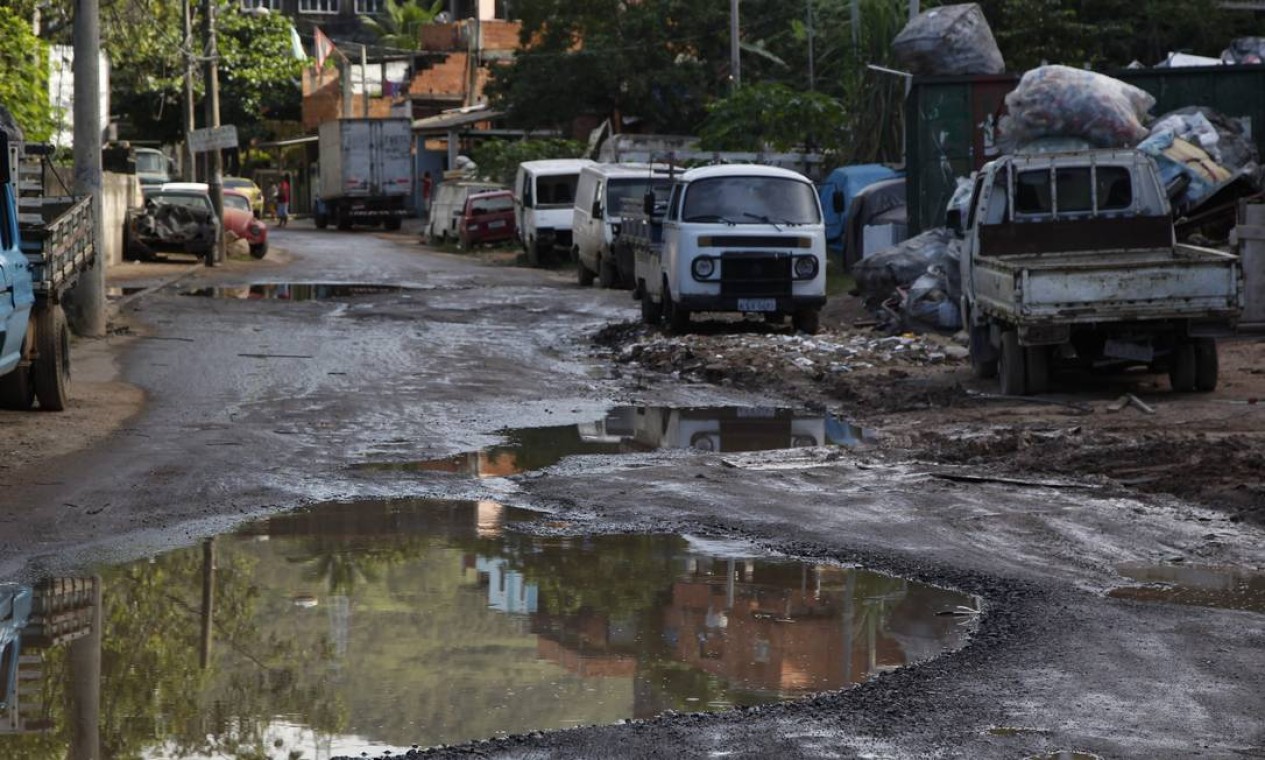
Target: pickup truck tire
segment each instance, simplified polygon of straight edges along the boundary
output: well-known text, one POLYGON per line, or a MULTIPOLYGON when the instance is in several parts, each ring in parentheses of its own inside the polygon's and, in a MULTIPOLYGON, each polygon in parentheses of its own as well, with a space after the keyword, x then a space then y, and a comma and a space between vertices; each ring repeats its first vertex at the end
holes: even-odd
POLYGON ((69 333, 64 313, 60 306, 44 306, 36 310, 33 316, 37 354, 31 368, 35 393, 41 409, 48 411, 63 411, 69 399, 70 372, 69 333))
POLYGON ((604 256, 599 253, 598 268, 598 283, 601 288, 606 289, 612 289, 616 286, 618 279, 618 274, 614 262, 609 254, 604 256))
POLYGON ((818 309, 811 308, 809 309, 802 309, 795 312, 792 320, 793 326, 796 331, 803 332, 813 336, 820 330, 820 314, 818 309))
POLYGON ((388 231, 397 231, 401 229, 402 221, 399 217, 388 217, 383 223, 384 229, 388 231))
POLYGON ((991 379, 996 377, 998 373, 998 359, 994 350, 990 343, 990 327, 986 325, 971 325, 969 335, 969 353, 973 374, 978 379, 991 379))
POLYGON ((1175 345, 1172 351, 1169 368, 1169 376, 1171 389, 1175 392, 1191 392, 1196 389, 1197 377, 1197 356, 1194 342, 1183 340, 1175 345))
POLYGON ((651 295, 643 284, 640 301, 642 322, 647 325, 656 325, 661 321, 663 309, 662 303, 654 301, 651 295))
POLYGON ((1195 357, 1195 390, 1199 392, 1211 392, 1215 390, 1218 384, 1219 364, 1217 348, 1215 340, 1211 338, 1197 338, 1193 342, 1195 357))
MULTIPOLYGON (((0 408, 23 411, 30 409, 34 403, 35 397, 31 366, 19 366, 9 373, 0 377, 0 408)), ((29 346, 26 342, 30 340, 30 333, 28 330, 22 349, 22 356, 29 355, 29 346)))
POLYGON ((1013 330, 1007 330, 1001 333, 1001 347, 998 365, 998 371, 1000 391, 1001 395, 1016 396, 1027 395, 1026 370, 1026 353, 1020 344, 1017 331, 1013 330))
POLYGON ((1050 385, 1050 367, 1051 347, 1044 345, 1037 345, 1024 348, 1027 393, 1032 395, 1048 393, 1050 385))

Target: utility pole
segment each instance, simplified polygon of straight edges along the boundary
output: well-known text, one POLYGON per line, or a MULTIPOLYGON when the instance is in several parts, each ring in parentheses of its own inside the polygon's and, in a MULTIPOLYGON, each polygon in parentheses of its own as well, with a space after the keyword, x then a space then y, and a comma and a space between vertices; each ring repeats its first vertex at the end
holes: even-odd
POLYGON ((806 24, 808 63, 808 87, 810 92, 815 91, 815 78, 814 43, 815 29, 814 31, 813 7, 812 0, 807 0, 806 7, 806 24))
POLYGON ((735 91, 740 87, 741 81, 739 35, 739 0, 730 0, 730 14, 731 72, 731 80, 732 90, 735 91))
POLYGON ((187 181, 196 181, 196 155, 190 142, 190 136, 195 128, 194 75, 194 47, 191 0, 181 0, 183 21, 183 49, 185 70, 184 75, 184 111, 183 116, 184 124, 185 146, 182 157, 183 168, 181 177, 187 181))
POLYGON ((102 123, 100 103, 101 96, 99 54, 100 46, 100 24, 98 0, 76 0, 73 23, 74 127, 74 191, 76 195, 90 197, 93 219, 93 239, 96 252, 93 265, 82 274, 74 288, 67 292, 64 304, 69 324, 80 336, 103 337, 106 331, 104 237, 102 190, 102 123))
MULTIPOLYGON (((205 118, 207 128, 213 129, 220 126, 219 90, 218 79, 218 48, 216 34, 216 0, 204 0, 204 16, 206 44, 206 68, 205 85, 206 89, 205 118)), ((208 180, 210 195, 217 218, 223 219, 223 196, 222 155, 219 148, 213 148, 208 155, 208 180)), ((207 267, 219 266, 223 261, 225 249, 225 237, 222 230, 220 238, 204 260, 207 267)))

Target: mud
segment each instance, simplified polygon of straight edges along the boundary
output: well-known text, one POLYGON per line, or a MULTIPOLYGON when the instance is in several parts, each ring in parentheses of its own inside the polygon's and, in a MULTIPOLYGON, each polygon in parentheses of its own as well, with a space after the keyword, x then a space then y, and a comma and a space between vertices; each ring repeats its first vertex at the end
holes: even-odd
POLYGON ((1164 376, 1135 373, 1058 373, 1053 394, 1027 399, 997 397, 995 383, 973 378, 960 336, 916 335, 892 336, 836 323, 815 336, 795 335, 786 328, 753 321, 735 325, 704 324, 694 333, 675 338, 633 322, 608 326, 592 335, 596 353, 630 369, 644 386, 662 376, 756 392, 784 394, 831 410, 882 432, 882 450, 893 459, 964 464, 1011 477, 1080 476, 1103 479, 1147 493, 1180 497, 1258 525, 1265 524, 1265 405, 1256 402, 1265 396, 1265 340, 1249 335, 1220 342, 1221 385, 1213 394, 1173 394, 1164 376), (1136 394, 1155 413, 1149 414, 1134 406, 1116 409, 1123 394, 1136 394))

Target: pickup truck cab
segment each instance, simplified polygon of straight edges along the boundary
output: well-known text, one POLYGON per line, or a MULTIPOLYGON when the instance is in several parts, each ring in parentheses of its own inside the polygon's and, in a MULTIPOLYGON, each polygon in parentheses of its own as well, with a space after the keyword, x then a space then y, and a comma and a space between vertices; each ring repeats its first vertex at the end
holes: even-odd
POLYGON ((989 163, 975 175, 965 221, 951 211, 949 223, 962 233, 961 275, 963 319, 969 331, 972 363, 978 377, 999 376, 1002 394, 1021 395, 1047 391, 1052 364, 1062 362, 1091 366, 1130 362, 1168 371, 1174 391, 1212 391, 1217 383, 1216 336, 1230 333, 1243 303, 1239 257, 1218 250, 1176 243, 1169 204, 1156 165, 1147 155, 1128 149, 1009 155, 989 163))
POLYGON ((821 205, 813 182, 795 171, 762 165, 741 164, 699 167, 675 176, 664 208, 660 209, 655 194, 646 196, 641 215, 628 219, 621 234, 635 251, 635 297, 642 299, 642 319, 652 323, 662 318, 672 332, 686 331, 694 312, 761 313, 774 320, 790 314, 796 329, 810 333, 818 331, 820 310, 826 301, 825 234, 821 205))
POLYGON ((613 288, 622 283, 631 288, 634 265, 631 250, 614 244, 622 227, 622 212, 626 198, 639 203, 648 190, 667 198, 669 168, 662 164, 598 164, 582 168, 579 176, 572 225, 572 254, 577 266, 578 281, 581 286, 590 286, 595 279, 602 288, 613 288))

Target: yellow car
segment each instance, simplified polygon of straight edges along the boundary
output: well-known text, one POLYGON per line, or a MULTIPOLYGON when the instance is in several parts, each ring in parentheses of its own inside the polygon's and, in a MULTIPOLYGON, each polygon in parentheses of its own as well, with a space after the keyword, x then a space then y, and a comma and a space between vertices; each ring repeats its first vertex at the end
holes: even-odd
POLYGON ((252 180, 240 177, 231 177, 225 176, 223 180, 223 189, 240 192, 248 197, 253 215, 257 218, 262 218, 264 203, 263 192, 252 180))

